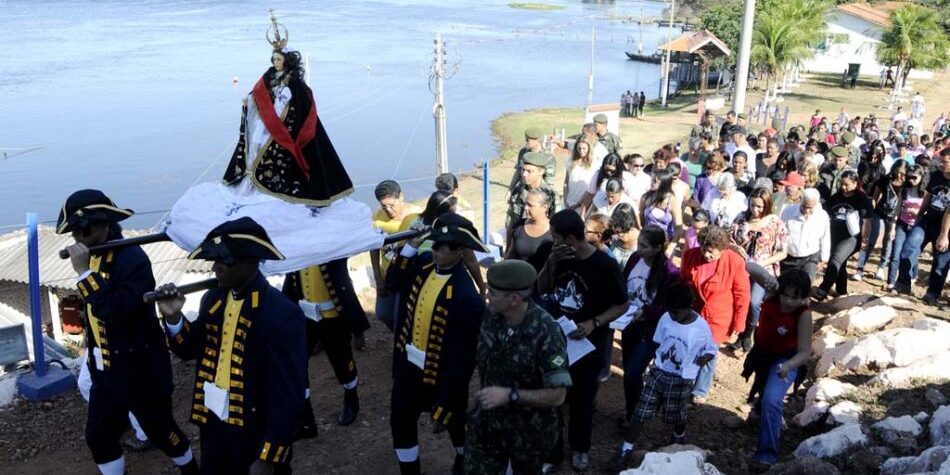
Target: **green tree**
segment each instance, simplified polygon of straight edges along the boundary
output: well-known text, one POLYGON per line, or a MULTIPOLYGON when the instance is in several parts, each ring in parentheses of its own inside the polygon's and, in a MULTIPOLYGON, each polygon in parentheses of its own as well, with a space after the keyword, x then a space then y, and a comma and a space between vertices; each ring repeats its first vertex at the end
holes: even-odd
POLYGON ((827 0, 765 0, 760 3, 761 8, 757 14, 753 28, 751 60, 754 66, 767 75, 767 88, 792 68, 813 55, 813 47, 824 35, 826 28, 825 16, 832 5, 827 0))
POLYGON ((742 12, 743 6, 741 0, 731 0, 727 2, 714 5, 709 8, 701 15, 699 23, 700 28, 708 30, 720 39, 725 42, 732 52, 731 56, 718 59, 718 67, 728 66, 735 63, 741 31, 742 15, 736 12, 742 12))
POLYGON ((892 25, 882 34, 881 41, 877 51, 878 60, 884 64, 897 66, 897 77, 901 79, 895 82, 895 91, 901 90, 911 69, 938 70, 950 65, 950 42, 946 32, 940 24, 937 11, 918 5, 906 5, 892 11, 890 18, 892 25))

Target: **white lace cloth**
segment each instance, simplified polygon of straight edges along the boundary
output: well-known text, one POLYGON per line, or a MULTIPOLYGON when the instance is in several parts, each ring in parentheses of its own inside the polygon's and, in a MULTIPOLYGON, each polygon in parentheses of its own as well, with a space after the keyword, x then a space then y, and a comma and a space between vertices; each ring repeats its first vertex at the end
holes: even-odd
POLYGON ((294 204, 260 192, 246 178, 232 187, 221 183, 202 183, 190 188, 173 206, 164 230, 180 248, 194 250, 213 228, 225 222, 247 216, 253 219, 264 228, 272 241, 287 259, 278 261, 264 261, 260 269, 267 275, 287 273, 381 247, 385 236, 373 228, 371 211, 368 206, 350 198, 342 198, 323 208, 313 208, 300 204, 294 204))

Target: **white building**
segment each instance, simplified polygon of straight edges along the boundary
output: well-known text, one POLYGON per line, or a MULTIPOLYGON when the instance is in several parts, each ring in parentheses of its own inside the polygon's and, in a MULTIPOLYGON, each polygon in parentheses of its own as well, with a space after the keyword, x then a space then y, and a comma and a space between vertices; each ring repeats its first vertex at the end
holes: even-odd
MULTIPOLYGON (((890 12, 908 2, 886 2, 873 5, 862 3, 843 4, 836 7, 827 18, 827 31, 823 43, 816 49, 814 57, 803 64, 807 71, 842 74, 851 63, 860 64, 860 76, 879 76, 883 66, 876 60, 876 53, 883 31, 891 26, 890 12)), ((913 70, 909 77, 926 78, 932 77, 932 72, 913 70)))

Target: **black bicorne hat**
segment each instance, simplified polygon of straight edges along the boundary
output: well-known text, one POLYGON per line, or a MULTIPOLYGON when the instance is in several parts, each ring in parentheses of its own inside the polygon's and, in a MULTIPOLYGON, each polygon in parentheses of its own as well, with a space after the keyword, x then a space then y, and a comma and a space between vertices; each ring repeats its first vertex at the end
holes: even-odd
POLYGON ((437 243, 442 242, 448 242, 457 244, 477 251, 486 253, 490 251, 482 242, 478 237, 477 231, 472 223, 467 219, 455 213, 446 213, 435 220, 432 225, 428 238, 437 243))
POLYGON ((189 254, 189 259, 202 259, 212 261, 228 261, 239 258, 256 258, 264 260, 284 260, 284 256, 271 241, 266 232, 259 224, 249 217, 243 217, 236 220, 226 222, 213 229, 199 246, 189 254))
POLYGON ((57 223, 56 232, 60 234, 69 233, 74 229, 87 227, 94 223, 116 223, 128 218, 134 214, 133 210, 119 208, 101 190, 85 189, 74 192, 69 196, 61 209, 57 223))

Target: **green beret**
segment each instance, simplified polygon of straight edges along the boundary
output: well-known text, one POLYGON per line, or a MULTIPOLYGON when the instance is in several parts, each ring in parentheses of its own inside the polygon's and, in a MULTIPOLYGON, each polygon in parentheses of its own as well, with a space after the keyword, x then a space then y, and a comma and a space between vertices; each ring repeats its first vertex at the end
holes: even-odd
POLYGON ((855 139, 855 134, 850 131, 844 131, 842 134, 842 138, 844 142, 851 143, 853 143, 855 139))
POLYGON ((832 156, 837 157, 849 157, 849 153, 847 149, 843 147, 839 146, 836 146, 832 148, 830 152, 831 152, 832 156))
POLYGON ((530 127, 525 130, 525 139, 539 140, 544 134, 541 128, 535 127, 530 127))
POLYGON ((593 121, 596 123, 606 124, 608 121, 607 115, 603 114, 598 114, 594 116, 593 121))
POLYGON ((526 152, 523 157, 524 164, 529 165, 540 167, 546 167, 550 162, 550 158, 547 154, 539 152, 526 152))
POLYGON ((524 261, 515 259, 509 259, 494 264, 487 270, 487 277, 489 286, 495 289, 503 291, 513 291, 528 290, 533 288, 537 275, 537 273, 533 266, 524 261))
POLYGON ((747 120, 747 114, 743 113, 739 113, 737 116, 738 120, 739 119, 747 120))

